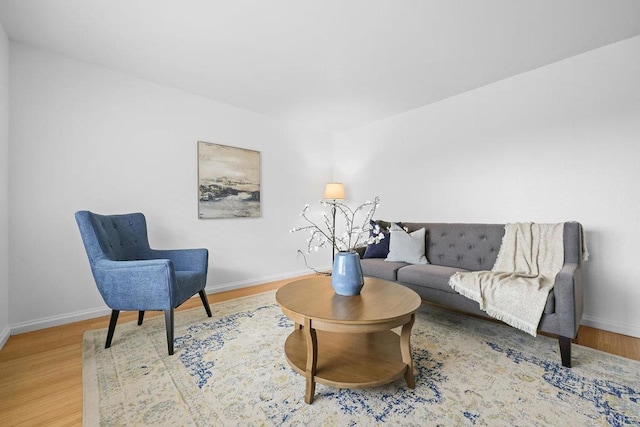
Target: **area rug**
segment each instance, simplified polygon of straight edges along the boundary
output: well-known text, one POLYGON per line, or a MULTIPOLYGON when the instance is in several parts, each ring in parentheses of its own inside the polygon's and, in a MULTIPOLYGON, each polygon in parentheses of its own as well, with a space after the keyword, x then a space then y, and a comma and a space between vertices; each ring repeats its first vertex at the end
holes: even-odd
POLYGON ((351 390, 317 384, 314 404, 304 404, 305 380, 288 366, 283 351, 284 341, 294 327, 275 302, 274 291, 262 294, 212 305, 213 318, 207 318, 202 308, 176 312, 175 320, 175 355, 167 356, 163 316, 148 318, 141 327, 134 322, 118 325, 111 348, 103 349, 107 330, 87 331, 84 336, 84 424, 110 426, 162 425, 173 426, 339 426, 512 425, 576 425, 640 425, 640 363, 580 346, 573 345, 573 369, 561 367, 556 340, 541 335, 536 338, 508 326, 426 306, 420 308, 413 328, 412 346, 417 388, 409 390, 403 378, 383 387, 351 390))

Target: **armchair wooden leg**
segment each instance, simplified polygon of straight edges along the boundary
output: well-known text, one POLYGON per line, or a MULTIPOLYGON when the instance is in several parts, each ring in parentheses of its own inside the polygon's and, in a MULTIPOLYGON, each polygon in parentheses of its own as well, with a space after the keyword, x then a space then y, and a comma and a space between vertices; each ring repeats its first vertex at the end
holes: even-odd
POLYGON ((111 346, 112 340, 117 322, 117 321, 119 314, 119 310, 112 310, 111 316, 109 324, 108 332, 106 341, 105 348, 109 348, 111 346))
POLYGON ((205 309, 208 316, 208 317, 212 317, 212 313, 211 312, 210 307, 207 296, 204 290, 200 290, 199 293, 200 297, 205 309))
POLYGON ((561 336, 558 337, 561 356, 562 364, 565 367, 571 368, 571 338, 561 336))
POLYGON ((145 311, 139 311, 138 316, 138 325, 142 325, 144 317, 145 311))
POLYGON ((167 340, 168 350, 169 355, 174 355, 174 347, 173 343, 174 339, 174 309, 164 310, 165 316, 165 320, 167 340))

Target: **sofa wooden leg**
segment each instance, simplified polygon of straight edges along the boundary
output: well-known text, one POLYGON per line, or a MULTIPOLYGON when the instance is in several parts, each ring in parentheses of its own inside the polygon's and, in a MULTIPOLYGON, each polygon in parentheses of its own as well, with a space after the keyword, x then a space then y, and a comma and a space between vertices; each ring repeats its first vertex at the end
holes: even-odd
POLYGON ((142 325, 144 317, 145 311, 139 311, 138 316, 138 325, 142 325))
POLYGON ((109 348, 111 346, 112 340, 117 322, 117 321, 119 314, 119 310, 112 310, 111 316, 109 324, 108 332, 106 341, 105 348, 109 348))
POLYGON ((174 351, 174 309, 164 310, 165 316, 165 321, 166 331, 168 350, 168 355, 173 355, 174 351))
POLYGON ((200 290, 199 293, 200 297, 205 309, 208 316, 208 317, 212 317, 212 313, 211 312, 210 307, 207 296, 204 290, 200 290))
POLYGON ((562 364, 565 367, 571 368, 571 338, 561 336, 558 337, 561 356, 562 364))

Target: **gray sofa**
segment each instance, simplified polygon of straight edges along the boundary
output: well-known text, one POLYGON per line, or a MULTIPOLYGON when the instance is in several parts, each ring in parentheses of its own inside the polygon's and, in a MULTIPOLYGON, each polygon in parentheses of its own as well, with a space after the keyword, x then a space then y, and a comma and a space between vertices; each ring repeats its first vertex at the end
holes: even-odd
MULTIPOLYGON (((479 309, 478 303, 457 293, 448 284, 449 278, 455 271, 468 271, 491 270, 496 260, 504 233, 504 224, 470 224, 422 223, 402 222, 409 232, 425 227, 426 231, 425 252, 430 265, 415 265, 399 262, 389 262, 381 258, 366 258, 361 260, 364 275, 376 277, 400 283, 414 290, 426 301, 453 308, 477 315, 487 317, 486 313, 479 309)), ((576 222, 566 222, 564 228, 564 265, 556 277, 553 289, 550 293, 539 325, 538 330, 558 336, 562 365, 571 368, 571 340, 576 337, 583 313, 582 260, 582 226, 576 222)), ((384 230, 390 223, 378 221, 384 230)), ((360 251, 361 258, 365 251, 363 247, 360 251)))

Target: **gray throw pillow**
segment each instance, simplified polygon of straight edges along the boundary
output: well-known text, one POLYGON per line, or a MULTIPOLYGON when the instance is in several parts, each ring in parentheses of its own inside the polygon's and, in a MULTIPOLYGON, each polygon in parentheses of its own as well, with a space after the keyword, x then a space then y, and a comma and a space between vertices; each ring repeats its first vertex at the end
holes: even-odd
POLYGON ((385 261, 404 262, 414 264, 428 264, 425 254, 425 227, 410 233, 408 233, 394 222, 390 229, 389 253, 385 261))

